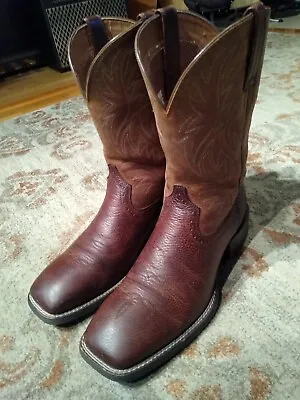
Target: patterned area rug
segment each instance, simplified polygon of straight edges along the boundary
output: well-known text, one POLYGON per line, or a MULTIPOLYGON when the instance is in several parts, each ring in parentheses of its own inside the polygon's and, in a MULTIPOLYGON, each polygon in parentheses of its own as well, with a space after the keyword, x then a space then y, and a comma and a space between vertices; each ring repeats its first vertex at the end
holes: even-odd
POLYGON ((0 202, 1 316, 0 339, 1 358, 0 398, 9 400, 124 399, 153 400, 157 399, 220 400, 300 400, 300 234, 300 37, 270 33, 267 49, 261 88, 251 130, 246 184, 251 208, 251 228, 246 250, 227 283, 221 310, 209 328, 185 351, 149 379, 136 385, 126 386, 107 380, 90 368, 81 358, 78 351, 79 339, 89 321, 70 328, 59 329, 44 324, 31 313, 27 305, 27 292, 33 280, 49 261, 61 252, 85 227, 95 214, 104 197, 106 170, 99 140, 82 100, 78 98, 3 123, 0 127, 0 202))

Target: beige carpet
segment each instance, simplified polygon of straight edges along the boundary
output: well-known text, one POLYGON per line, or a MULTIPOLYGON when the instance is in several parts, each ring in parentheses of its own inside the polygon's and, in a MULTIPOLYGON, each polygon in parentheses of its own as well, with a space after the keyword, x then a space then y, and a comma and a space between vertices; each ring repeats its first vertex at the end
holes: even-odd
POLYGON ((97 210, 104 196, 106 171, 99 140, 83 103, 79 98, 3 123, 0 127, 0 251, 1 285, 0 308, 1 312, 0 341, 1 357, 0 398, 11 400, 67 400, 178 399, 197 400, 300 400, 300 38, 270 33, 260 93, 251 129, 248 177, 246 182, 251 210, 251 229, 247 248, 225 288, 225 298, 220 312, 208 329, 183 353, 152 377, 136 386, 123 386, 105 379, 82 361, 78 351, 78 343, 88 321, 73 328, 58 329, 44 324, 31 313, 27 305, 27 292, 33 280, 49 261, 63 249, 81 232, 97 210))

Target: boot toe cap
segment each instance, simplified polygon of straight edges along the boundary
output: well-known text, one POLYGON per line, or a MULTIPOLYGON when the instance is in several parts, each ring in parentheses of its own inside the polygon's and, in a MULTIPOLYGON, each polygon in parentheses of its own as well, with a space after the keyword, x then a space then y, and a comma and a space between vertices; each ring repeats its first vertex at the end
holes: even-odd
POLYGON ((38 279, 34 283, 31 288, 29 294, 29 300, 34 307, 38 309, 45 314, 54 315, 62 314, 67 311, 66 304, 66 298, 65 292, 63 288, 63 282, 57 280, 53 280, 49 281, 46 279, 38 279))
POLYGON ((54 263, 49 265, 38 277, 33 284, 29 293, 29 302, 32 309, 39 315, 44 314, 45 317, 58 316, 69 312, 73 310, 77 307, 87 302, 94 293, 92 291, 91 277, 86 274, 82 274, 82 269, 70 264, 63 259, 58 258, 54 263))
POLYGON ((82 339, 82 341, 86 354, 92 356, 101 369, 101 366, 113 370, 125 370, 131 367, 139 361, 135 356, 136 350, 132 345, 132 342, 121 327, 112 320, 104 323, 96 329, 93 329, 93 327, 89 326, 82 339))
POLYGON ((81 348, 85 359, 97 370, 107 376, 108 374, 113 379, 123 375, 124 379, 131 376, 133 371, 139 370, 141 365, 169 342, 171 333, 167 331, 154 319, 155 313, 149 314, 149 309, 139 302, 132 302, 131 295, 127 296, 120 296, 121 290, 116 289, 104 302, 93 317, 82 339, 81 348))

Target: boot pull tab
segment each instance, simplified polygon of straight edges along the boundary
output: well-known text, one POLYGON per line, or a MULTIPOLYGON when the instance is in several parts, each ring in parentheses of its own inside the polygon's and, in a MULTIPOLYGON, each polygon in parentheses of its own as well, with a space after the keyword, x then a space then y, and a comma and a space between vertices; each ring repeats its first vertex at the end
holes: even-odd
POLYGON ((92 16, 84 18, 84 21, 87 25, 88 38, 91 45, 94 49, 94 55, 95 55, 109 42, 110 38, 110 36, 106 27, 101 17, 99 16, 92 16))
POLYGON ((166 101, 168 101, 173 90, 181 74, 180 63, 180 47, 179 28, 177 10, 173 7, 164 7, 166 8, 157 9, 155 12, 161 16, 163 37, 164 41, 164 66, 165 88, 165 93, 166 101))
POLYGON ((156 11, 155 9, 150 9, 152 10, 148 10, 144 12, 138 14, 137 19, 137 21, 143 21, 154 15, 156 11))
POLYGON ((265 44, 267 36, 268 26, 270 14, 270 9, 266 7, 261 3, 259 3, 247 9, 244 15, 253 14, 253 23, 252 40, 250 52, 249 57, 248 68, 244 86, 244 90, 248 90, 249 87, 256 84, 260 74, 262 61, 263 59, 265 48, 265 44))

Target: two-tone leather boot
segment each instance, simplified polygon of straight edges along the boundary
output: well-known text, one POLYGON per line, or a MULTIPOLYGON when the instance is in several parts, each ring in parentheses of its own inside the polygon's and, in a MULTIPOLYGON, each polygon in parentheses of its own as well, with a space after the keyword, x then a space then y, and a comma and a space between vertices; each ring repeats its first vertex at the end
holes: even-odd
POLYGON ((77 30, 70 41, 69 54, 72 67, 101 139, 105 156, 109 170, 106 195, 100 210, 90 225, 73 244, 44 270, 33 284, 29 294, 29 306, 44 321, 51 324, 67 324, 78 320, 92 313, 109 293, 116 287, 128 272, 152 232, 161 209, 163 195, 165 168, 165 158, 158 137, 153 112, 142 76, 135 57, 134 48, 135 35, 142 21, 136 23, 126 19, 93 17, 86 19, 86 24, 77 30))
POLYGON ((179 352, 201 333, 215 315, 220 305, 223 286, 230 272, 241 254, 248 230, 248 206, 243 182, 246 167, 248 132, 259 85, 264 53, 268 22, 269 12, 261 3, 248 9, 243 18, 220 33, 209 23, 200 17, 186 12, 163 10, 146 21, 138 31, 135 44, 136 54, 154 110, 160 139, 166 158, 166 179, 163 208, 153 233, 134 265, 121 284, 104 302, 96 313, 81 340, 81 354, 96 369, 109 378, 122 381, 132 381, 143 377, 153 371, 179 352))

